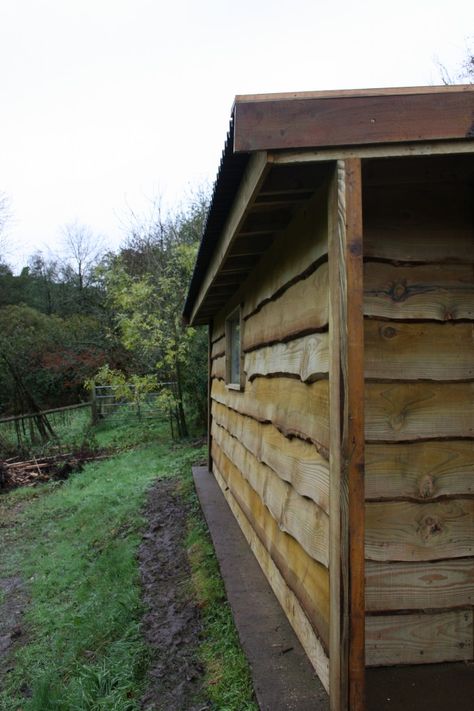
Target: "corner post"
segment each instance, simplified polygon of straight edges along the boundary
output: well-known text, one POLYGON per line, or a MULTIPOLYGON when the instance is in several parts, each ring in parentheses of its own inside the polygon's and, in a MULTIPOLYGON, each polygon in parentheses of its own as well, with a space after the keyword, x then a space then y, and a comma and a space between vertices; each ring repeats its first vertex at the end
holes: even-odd
POLYGON ((362 187, 361 162, 357 157, 337 161, 329 194, 329 278, 330 394, 330 685, 331 711, 363 711, 365 707, 365 645, 364 528, 365 522, 364 499, 364 347, 363 297, 362 187))

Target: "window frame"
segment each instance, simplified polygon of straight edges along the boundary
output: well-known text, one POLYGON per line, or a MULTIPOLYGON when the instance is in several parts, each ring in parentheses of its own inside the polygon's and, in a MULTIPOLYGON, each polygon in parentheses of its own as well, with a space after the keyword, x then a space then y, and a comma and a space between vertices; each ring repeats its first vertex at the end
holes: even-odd
POLYGON ((243 367, 244 363, 242 345, 242 332, 243 328, 242 309, 240 304, 229 313, 225 319, 225 383, 227 388, 242 391, 244 388, 245 380, 243 367), (232 357, 233 353, 232 342, 232 337, 235 332, 232 325, 238 321, 239 329, 239 381, 232 381, 232 368, 233 362, 232 357))

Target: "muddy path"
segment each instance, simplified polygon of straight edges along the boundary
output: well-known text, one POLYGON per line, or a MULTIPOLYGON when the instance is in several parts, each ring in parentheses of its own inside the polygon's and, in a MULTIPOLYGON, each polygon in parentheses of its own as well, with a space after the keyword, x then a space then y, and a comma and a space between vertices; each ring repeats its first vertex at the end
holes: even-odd
POLYGON ((176 490, 176 480, 158 480, 150 490, 146 507, 144 512, 148 522, 139 551, 139 560, 144 602, 147 608, 143 621, 143 632, 151 653, 151 663, 148 678, 148 688, 142 700, 142 708, 148 711, 204 711, 212 706, 196 699, 203 699, 202 688, 204 671, 197 658, 197 652, 201 639, 202 630, 198 606, 193 598, 189 583, 191 574, 184 544, 186 533, 186 505, 176 490))
MULTIPOLYGON (((29 602, 29 598, 24 581, 18 574, 11 573, 6 577, 0 577, 0 690, 2 689, 5 675, 13 669, 13 654, 16 649, 26 642, 27 632, 24 622, 24 614, 29 602)), ((7 512, 0 507, 0 569, 4 570, 4 561, 10 542, 9 532, 17 523, 17 517, 22 509, 22 505, 18 504, 7 512)))

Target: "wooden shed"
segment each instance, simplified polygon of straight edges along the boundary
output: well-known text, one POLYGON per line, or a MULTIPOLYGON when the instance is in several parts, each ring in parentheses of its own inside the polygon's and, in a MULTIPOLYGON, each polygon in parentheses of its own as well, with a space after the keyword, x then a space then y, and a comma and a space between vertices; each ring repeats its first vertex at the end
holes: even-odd
POLYGON ((474 85, 247 96, 236 97, 211 206, 185 308, 185 316, 192 325, 208 324, 210 341, 209 466, 328 694, 332 711, 365 709, 365 684, 371 684, 369 668, 450 663, 453 671, 461 666, 474 675, 474 558, 474 85))

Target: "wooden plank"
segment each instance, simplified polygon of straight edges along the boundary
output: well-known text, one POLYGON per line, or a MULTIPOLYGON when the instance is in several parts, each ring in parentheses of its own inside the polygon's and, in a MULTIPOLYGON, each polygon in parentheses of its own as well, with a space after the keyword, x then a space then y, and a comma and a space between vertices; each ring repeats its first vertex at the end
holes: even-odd
MULTIPOLYGON (((396 243, 392 248, 398 252, 400 260, 409 261, 433 262, 450 259, 456 262, 472 261, 473 257, 472 253, 454 253, 453 245, 473 245, 472 200, 472 189, 469 181, 456 184, 448 179, 438 183, 425 182, 412 185, 401 178, 399 184, 389 185, 385 184, 365 186, 364 195, 364 227, 367 240, 365 256, 380 255, 379 251, 388 239, 396 243), (402 247, 407 250, 404 254, 402 247)), ((409 171, 410 161, 406 161, 406 170, 409 171)))
POLYGON ((211 474, 213 465, 212 456, 212 436, 211 432, 212 428, 212 404, 211 391, 212 383, 211 379, 212 375, 211 371, 212 359, 212 321, 208 327, 208 365, 207 388, 207 448, 208 470, 211 474))
POLYGON ((280 530, 268 509, 238 470, 215 443, 213 452, 215 456, 215 466, 225 481, 227 487, 245 514, 247 519, 279 570, 289 587, 298 599, 326 651, 327 649, 329 616, 329 580, 328 569, 323 565, 309 556, 292 536, 280 530))
POLYGON ((251 380, 258 376, 264 376, 284 374, 296 375, 304 382, 314 381, 323 377, 328 377, 329 363, 329 336, 327 332, 295 339, 289 342, 276 344, 246 353, 244 360, 244 368, 247 378, 251 380))
POLYGON ((267 302, 257 313, 246 319, 243 331, 243 346, 244 352, 262 345, 293 338, 301 334, 323 329, 328 325, 328 274, 327 263, 323 263, 315 272, 305 279, 298 281, 275 300, 267 302))
POLYGON ((244 512, 249 522, 290 588, 298 599, 324 647, 327 647, 329 608, 329 596, 328 592, 329 582, 327 568, 310 557, 293 537, 280 530, 267 508, 239 471, 214 442, 213 453, 215 460, 215 469, 220 472, 225 481, 227 487, 244 512))
POLYGON ((275 166, 313 164, 317 162, 329 162, 339 160, 345 160, 353 158, 368 159, 399 157, 403 158, 421 156, 469 155, 474 153, 474 147, 472 139, 453 141, 422 142, 409 142, 378 145, 330 148, 285 150, 270 153, 275 166))
POLYGON ((328 514, 329 508, 329 463, 318 451, 313 444, 294 437, 290 439, 286 437, 271 424, 263 424, 249 417, 240 414, 214 401, 212 409, 213 417, 216 423, 223 427, 235 437, 260 461, 266 464, 281 478, 289 483, 298 493, 311 499, 328 514))
POLYGON ((213 253, 211 261, 204 277, 190 315, 190 323, 193 324, 199 312, 207 294, 224 261, 228 255, 238 232, 248 212, 269 169, 269 164, 266 152, 258 152, 252 156, 239 188, 227 221, 217 246, 213 253))
POLYGON ((468 380, 474 378, 474 323, 414 323, 394 322, 366 319, 364 327, 365 355, 365 376, 370 379, 427 380, 468 380))
MULTIPOLYGON (((288 584, 249 522, 248 518, 228 487, 225 478, 216 470, 215 475, 227 501, 235 516, 247 540, 279 602, 286 614, 308 657, 326 690, 328 690, 329 660, 323 647, 297 597, 288 584)), ((295 556, 286 559, 296 561, 295 556)))
POLYGON ((360 160, 338 161, 332 184, 329 205, 329 256, 330 412, 331 443, 330 454, 330 570, 331 608, 330 643, 330 708, 335 711, 362 711, 365 705, 364 614, 364 555, 361 544, 364 539, 364 396, 364 375, 362 289, 362 197, 360 160))
POLYGON ((368 382, 365 389, 366 413, 365 431, 367 441, 396 441, 474 436, 474 383, 468 383, 380 383, 368 382))
POLYGON ((325 258, 327 253, 327 221, 325 208, 327 191, 326 186, 322 186, 306 204, 299 209, 289 226, 277 236, 272 246, 262 257, 252 273, 236 292, 224 308, 214 315, 215 333, 223 335, 226 315, 239 304, 242 304, 243 316, 247 317, 260 308, 263 304, 282 292, 298 279, 300 279, 325 258))
POLYGON ((398 499, 409 499, 423 501, 446 497, 474 495, 474 440, 466 440, 415 442, 400 444, 371 444, 366 446, 366 474, 365 483, 367 500, 398 499))
POLYGON ((235 103, 256 101, 260 102, 280 100, 298 100, 303 99, 345 97, 361 97, 376 96, 383 97, 388 95, 431 94, 441 95, 449 92, 472 91, 472 85, 468 84, 466 85, 443 85, 404 87, 392 87, 338 90, 305 91, 295 92, 284 92, 257 94, 237 95, 235 98, 235 103))
POLYGON ((212 435, 219 448, 239 471, 268 509, 280 529, 294 537, 310 557, 328 567, 329 523, 327 514, 311 500, 301 496, 285 481, 280 478, 272 469, 255 458, 238 440, 217 424, 213 423, 212 435))
POLYGON ((259 378, 246 384, 244 393, 230 390, 220 380, 214 380, 212 387, 212 399, 242 414, 247 415, 263 423, 270 422, 286 436, 294 436, 310 440, 326 449, 329 445, 329 397, 327 381, 323 380, 307 385, 294 379, 279 377, 269 379, 259 378))
POLYGON ((443 608, 465 607, 474 605, 474 558, 467 558, 425 563, 402 562, 386 564, 366 561, 366 611, 417 610, 443 608))
POLYGON ((474 273, 472 265, 437 265, 433 264, 420 266, 405 265, 401 266, 368 262, 364 269, 364 312, 366 316, 399 319, 428 319, 440 321, 450 321, 462 319, 474 319, 474 273))
POLYGON ((219 357, 225 354, 225 333, 222 333, 217 340, 212 343, 212 348, 211 355, 212 359, 219 357))
POLYGON ((446 558, 456 558, 474 556, 474 498, 441 500, 433 503, 418 503, 407 501, 383 502, 367 502, 366 507, 366 524, 365 555, 368 560, 383 561, 431 561, 446 558))
MULTIPOLYGON (((418 196, 419 192, 429 192, 433 186, 444 186, 444 189, 451 190, 450 186, 455 185, 457 189, 454 196, 455 200, 459 200, 459 192, 463 193, 466 200, 468 196, 467 188, 470 183, 473 171, 472 158, 469 154, 448 155, 429 155, 413 156, 408 161, 405 157, 387 158, 380 160, 365 161, 363 165, 363 181, 365 195, 369 197, 373 186, 385 186, 388 190, 380 191, 377 195, 385 204, 384 208, 387 215, 393 208, 391 189, 397 185, 399 190, 403 185, 405 193, 399 204, 400 209, 408 196, 412 203, 412 207, 416 210, 419 204, 413 196, 418 196)), ((375 210, 382 213, 378 206, 374 205, 375 210)), ((471 141, 471 150, 474 154, 474 145, 471 141)), ((432 205, 432 209, 438 209, 437 205, 432 205)), ((451 206, 445 206, 445 215, 447 210, 451 206)), ((424 213, 429 213, 429 207, 424 213)), ((459 217, 454 215, 456 221, 459 217)), ((467 223, 470 221, 468 216, 467 223)))
POLYGON ((366 616, 366 653, 368 666, 382 666, 398 664, 421 664, 454 661, 473 660, 473 610, 463 610, 432 614, 413 614, 389 616, 366 616))
POLYGON ((278 99, 271 101, 236 101, 234 108, 234 147, 236 151, 274 150, 329 146, 344 146, 424 140, 463 139, 472 135, 472 116, 474 97, 472 91, 462 91, 442 94, 409 94, 374 96, 336 96, 320 98, 278 99))
POLYGON ((225 356, 220 356, 211 361, 211 376, 218 379, 225 380, 226 372, 226 361, 225 356))
POLYGON ((282 290, 306 273, 309 268, 323 259, 327 253, 327 218, 325 206, 327 197, 327 188, 324 186, 315 191, 314 195, 296 214, 293 220, 285 231, 277 237, 272 247, 264 256, 242 291, 245 295, 243 313, 245 317, 257 310, 262 304, 271 299, 282 290))

